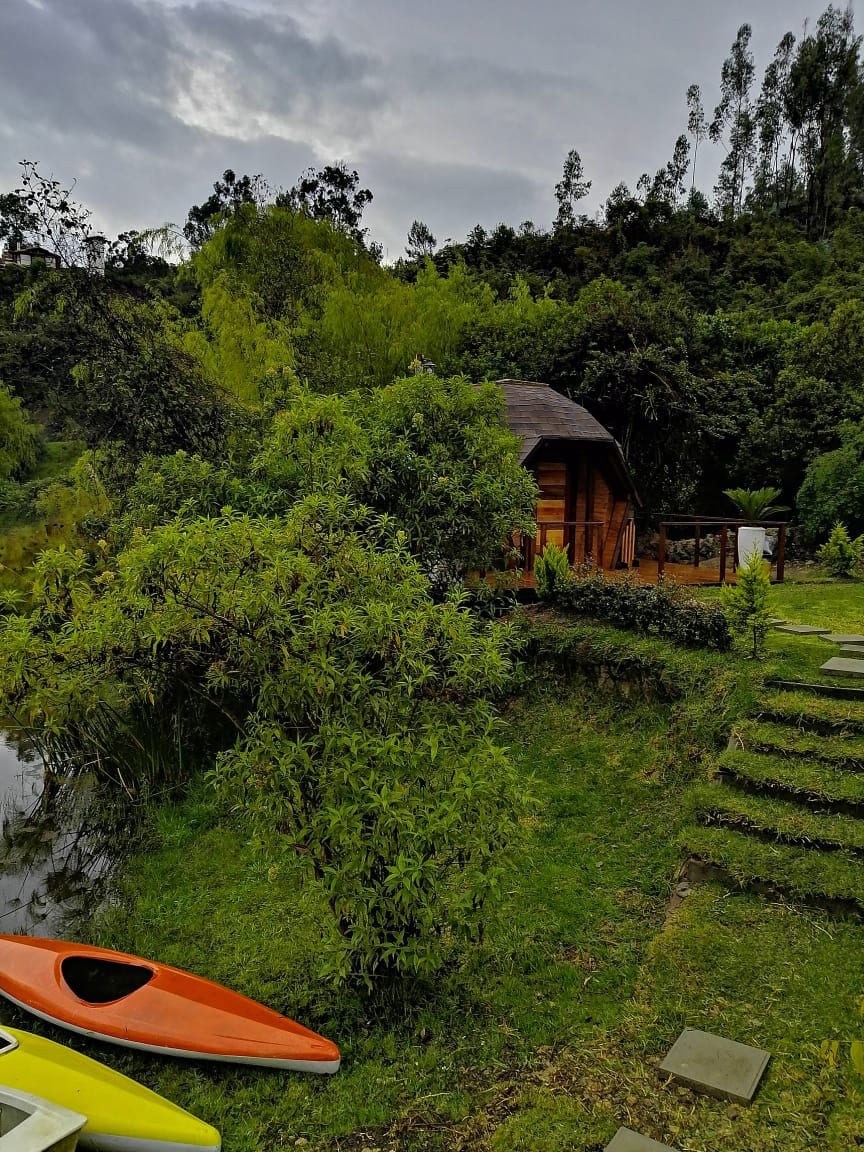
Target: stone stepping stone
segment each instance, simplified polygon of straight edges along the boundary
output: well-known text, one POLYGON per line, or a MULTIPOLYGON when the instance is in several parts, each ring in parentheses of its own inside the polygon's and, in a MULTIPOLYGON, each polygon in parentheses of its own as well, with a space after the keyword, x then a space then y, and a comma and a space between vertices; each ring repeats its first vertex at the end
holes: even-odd
POLYGON ((698 1092, 744 1104, 751 1103, 770 1059, 768 1052, 696 1029, 684 1029, 660 1066, 660 1072, 677 1082, 698 1092))
POLYGON ((858 634, 838 634, 832 633, 822 637, 827 641, 839 645, 864 645, 864 635, 858 634))
POLYGON ((606 1147, 605 1152, 676 1152, 676 1150, 653 1140, 625 1127, 620 1127, 612 1140, 606 1147))
POLYGON ((864 659, 864 644, 848 644, 846 645, 841 645, 839 650, 841 654, 852 655, 857 655, 859 658, 864 659))
POLYGON ((821 666, 820 671, 831 676, 849 676, 864 677, 864 658, 858 659, 843 657, 834 657, 821 666))
POLYGON ((780 632, 794 635, 811 636, 828 636, 831 632, 831 628, 820 628, 808 625, 788 624, 780 624, 775 629, 780 632))

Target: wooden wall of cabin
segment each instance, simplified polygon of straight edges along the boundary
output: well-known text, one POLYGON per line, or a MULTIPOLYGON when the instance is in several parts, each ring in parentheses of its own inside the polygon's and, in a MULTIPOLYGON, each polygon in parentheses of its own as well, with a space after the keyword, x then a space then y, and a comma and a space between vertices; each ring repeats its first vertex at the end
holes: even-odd
POLYGON ((530 463, 540 490, 536 513, 538 529, 534 544, 537 551, 546 543, 554 543, 567 550, 571 563, 582 564, 589 558, 605 569, 613 568, 620 562, 627 524, 633 512, 629 491, 622 488, 609 464, 608 451, 603 445, 581 444, 549 444, 530 463))

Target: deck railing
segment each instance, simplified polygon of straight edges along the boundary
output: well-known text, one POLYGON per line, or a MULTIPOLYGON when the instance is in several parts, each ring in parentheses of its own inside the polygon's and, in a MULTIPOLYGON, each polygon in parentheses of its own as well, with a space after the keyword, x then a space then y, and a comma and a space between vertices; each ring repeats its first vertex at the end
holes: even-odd
POLYGON ((733 566, 737 568, 739 561, 737 539, 737 530, 742 527, 758 527, 777 530, 776 581, 783 582, 785 577, 785 557, 788 522, 717 517, 696 517, 692 518, 674 517, 660 522, 658 544, 658 583, 664 574, 669 530, 693 529, 694 557, 692 567, 700 567, 700 548, 703 536, 709 530, 716 529, 719 536, 719 572, 718 583, 723 584, 726 580, 729 549, 729 530, 732 529, 733 566))
POLYGON ((566 551, 570 565, 590 561, 602 569, 604 560, 603 555, 606 525, 606 521, 582 521, 569 520, 556 522, 548 521, 538 522, 536 535, 522 535, 520 546, 521 555, 519 566, 526 572, 533 571, 535 557, 543 551, 550 539, 550 535, 557 536, 564 542, 559 545, 566 551))

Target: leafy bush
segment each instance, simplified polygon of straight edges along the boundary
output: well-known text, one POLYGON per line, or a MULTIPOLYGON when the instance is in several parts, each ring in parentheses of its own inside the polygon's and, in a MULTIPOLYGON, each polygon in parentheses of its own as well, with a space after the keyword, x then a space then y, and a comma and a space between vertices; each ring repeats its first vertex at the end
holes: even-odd
POLYGON ((335 493, 306 496, 282 517, 263 519, 232 512, 136 531, 120 554, 91 563, 82 552, 48 551, 36 563, 32 613, 0 621, 0 693, 21 721, 64 740, 69 731, 102 733, 106 716, 118 719, 124 731, 159 730, 166 717, 180 717, 176 740, 188 752, 194 736, 200 756, 218 754, 214 778, 231 801, 248 814, 277 853, 298 854, 324 888, 339 931, 340 947, 327 957, 327 974, 338 982, 357 978, 368 985, 404 976, 429 977, 479 926, 487 898, 495 894, 505 849, 517 834, 524 787, 493 735, 493 713, 487 701, 510 677, 508 628, 480 626, 457 595, 437 603, 401 535, 335 493))
POLYGON ((611 579, 594 569, 572 573, 556 590, 553 600, 557 606, 575 615, 606 621, 642 633, 660 636, 682 645, 727 650, 731 645, 731 636, 728 623, 722 611, 694 600, 680 587, 661 582, 655 585, 641 585, 631 576, 611 579))
POLYGON ((0 383, 0 482, 20 478, 33 468, 38 458, 39 440, 38 428, 30 420, 20 401, 7 387, 0 383))
POLYGON ((763 649, 771 618, 769 570, 759 554, 752 553, 738 565, 735 584, 724 585, 721 593, 723 605, 733 629, 752 638, 754 660, 763 649))
POLYGON ((436 585, 445 588, 459 582, 469 571, 490 569, 500 562, 504 545, 516 532, 533 531, 533 514, 537 491, 533 478, 518 464, 518 438, 507 429, 503 416, 504 398, 494 383, 476 387, 462 376, 447 381, 424 375, 399 380, 355 404, 356 414, 369 436, 368 479, 358 490, 362 499, 381 512, 392 515, 406 534, 408 546, 436 585))
POLYGON ((830 575, 837 578, 847 578, 859 573, 864 565, 864 534, 852 540, 845 525, 839 522, 834 527, 828 540, 818 551, 819 561, 830 575))
POLYGON ((841 430, 842 446, 817 457, 810 464, 796 501, 801 527, 807 539, 812 542, 825 537, 838 521, 847 524, 851 534, 864 533, 864 425, 847 424, 841 430))
POLYGON ((534 571, 537 593, 541 600, 554 600, 557 591, 565 586, 570 576, 570 565, 566 551, 553 543, 548 543, 542 553, 535 558, 534 571))

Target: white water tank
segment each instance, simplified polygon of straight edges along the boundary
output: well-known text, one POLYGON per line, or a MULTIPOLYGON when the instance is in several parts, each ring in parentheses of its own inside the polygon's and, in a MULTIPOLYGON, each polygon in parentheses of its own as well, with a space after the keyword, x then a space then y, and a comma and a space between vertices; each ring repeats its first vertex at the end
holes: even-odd
POLYGON ((765 528, 757 527, 739 527, 737 536, 739 564, 744 564, 754 552, 761 561, 765 547, 766 533, 765 528))

